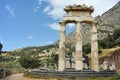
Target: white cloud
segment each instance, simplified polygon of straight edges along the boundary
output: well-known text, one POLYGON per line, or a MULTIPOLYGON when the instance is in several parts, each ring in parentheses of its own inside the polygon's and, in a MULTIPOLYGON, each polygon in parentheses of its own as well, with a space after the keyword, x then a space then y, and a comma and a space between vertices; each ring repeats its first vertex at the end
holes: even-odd
POLYGON ((73 23, 69 23, 68 26, 68 28, 74 28, 72 27, 77 26, 73 23))
POLYGON ((34 37, 32 36, 27 36, 28 39, 34 39, 34 37))
POLYGON ((42 5, 43 0, 37 0, 37 4, 35 8, 34 7, 34 12, 38 12, 40 8, 41 3, 42 5))
POLYGON ((48 14, 49 15, 53 16, 51 17, 55 19, 61 18, 64 14, 65 12, 62 11, 64 10, 57 8, 54 9, 49 11, 48 14))
POLYGON ((7 5, 5 5, 6 10, 7 10, 12 17, 15 17, 16 16, 14 10, 11 6, 7 5))
POLYGON ((60 25, 57 23, 51 23, 53 24, 48 24, 49 27, 54 30, 60 30, 60 25))
POLYGON ((46 44, 53 44, 53 41, 47 41, 46 44))
POLYGON ((51 6, 47 6, 44 10, 43 12, 49 12, 51 10, 51 6))
POLYGON ((43 0, 38 0, 38 4, 41 5, 43 0))
POLYGON ((44 13, 45 11, 48 15, 52 16, 52 18, 56 19, 60 19, 65 13, 63 10, 63 8, 67 5, 79 4, 82 5, 84 3, 89 6, 91 6, 92 5, 95 9, 95 13, 94 11, 93 16, 101 15, 103 13, 109 9, 116 4, 119 0, 110 0, 112 1, 106 0, 61 0, 63 1, 59 0, 44 0, 46 1, 50 4, 47 6, 46 7, 44 10, 44 13), (45 10, 48 9, 50 10, 45 10))
POLYGON ((40 8, 41 7, 37 5, 34 9, 34 12, 38 12, 40 8))

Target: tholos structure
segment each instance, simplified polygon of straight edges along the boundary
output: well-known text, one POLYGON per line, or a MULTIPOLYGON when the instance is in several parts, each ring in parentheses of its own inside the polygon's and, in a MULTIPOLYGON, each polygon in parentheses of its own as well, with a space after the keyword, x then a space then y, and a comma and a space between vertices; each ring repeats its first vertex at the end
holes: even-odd
POLYGON ((75 23, 76 25, 76 31, 75 42, 76 42, 75 46, 76 44, 75 49, 75 70, 83 70, 83 63, 82 58, 83 58, 82 54, 83 56, 82 52, 83 54, 82 49, 82 25, 80 24, 85 23, 89 23, 91 26, 91 33, 92 31, 91 38, 91 70, 93 70, 99 72, 99 68, 98 55, 98 47, 97 36, 96 21, 95 23, 93 16, 92 18, 91 14, 94 10, 94 8, 92 6, 88 7, 84 4, 82 5, 70 5, 65 7, 64 10, 66 11, 67 15, 63 17, 61 21, 60 22, 60 35, 59 50, 59 54, 58 69, 60 71, 64 71, 66 67, 65 64, 65 59, 66 49, 65 44, 66 46, 65 42, 66 44, 66 24, 69 23, 75 23))

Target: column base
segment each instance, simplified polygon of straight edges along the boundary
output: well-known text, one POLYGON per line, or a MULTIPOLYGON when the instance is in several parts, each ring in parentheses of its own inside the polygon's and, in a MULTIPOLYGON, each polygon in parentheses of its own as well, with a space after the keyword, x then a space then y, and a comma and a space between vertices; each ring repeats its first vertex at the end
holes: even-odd
POLYGON ((59 60, 58 63, 58 71, 64 71, 65 69, 65 60, 59 60))
POLYGON ((83 70, 83 62, 78 60, 76 61, 75 62, 75 70, 83 70))
POLYGON ((94 59, 94 61, 92 60, 91 66, 91 70, 98 72, 99 72, 99 66, 98 61, 94 59))
POLYGON ((98 72, 99 72, 99 69, 97 68, 95 68, 91 70, 98 72))
POLYGON ((94 67, 94 71, 99 72, 99 65, 95 65, 94 67))

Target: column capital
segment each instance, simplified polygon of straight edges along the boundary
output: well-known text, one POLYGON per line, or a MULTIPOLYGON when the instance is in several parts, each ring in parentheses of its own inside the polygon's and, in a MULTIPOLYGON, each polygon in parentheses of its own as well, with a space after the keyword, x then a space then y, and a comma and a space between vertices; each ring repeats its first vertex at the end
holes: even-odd
POLYGON ((96 28, 97 23, 93 22, 92 21, 91 26, 92 31, 90 31, 94 34, 97 34, 97 26, 96 28))
POLYGON ((61 32, 59 33, 64 33, 65 36, 66 26, 66 22, 62 21, 58 23, 60 24, 60 30, 61 32))
POLYGON ((66 25, 66 22, 64 21, 60 21, 59 24, 62 25, 66 25))
POLYGON ((91 24, 92 25, 96 25, 99 24, 95 21, 92 21, 91 24))

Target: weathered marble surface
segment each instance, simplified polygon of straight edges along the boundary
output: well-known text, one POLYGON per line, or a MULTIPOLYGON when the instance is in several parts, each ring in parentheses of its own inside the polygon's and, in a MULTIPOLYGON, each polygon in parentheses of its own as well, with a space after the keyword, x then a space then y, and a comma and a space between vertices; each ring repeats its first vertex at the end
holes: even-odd
POLYGON ((76 44, 75 51, 76 49, 75 54, 75 70, 83 70, 83 63, 82 58, 83 60, 82 47, 82 28, 81 24, 83 23, 87 23, 91 25, 91 30, 92 34, 91 39, 91 69, 98 72, 99 71, 98 54, 98 50, 97 35, 96 22, 95 24, 94 19, 91 15, 91 14, 94 10, 94 8, 92 6, 88 7, 88 6, 84 4, 82 5, 70 5, 65 7, 64 10, 66 11, 67 15, 63 17, 60 23, 60 36, 59 51, 59 60, 58 64, 59 62, 58 68, 59 66, 58 70, 60 71, 64 71, 65 69, 65 58, 66 50, 65 46, 66 42, 65 44, 66 40, 66 35, 65 31, 66 32, 65 28, 67 23, 75 23, 76 25, 75 43, 76 44))

